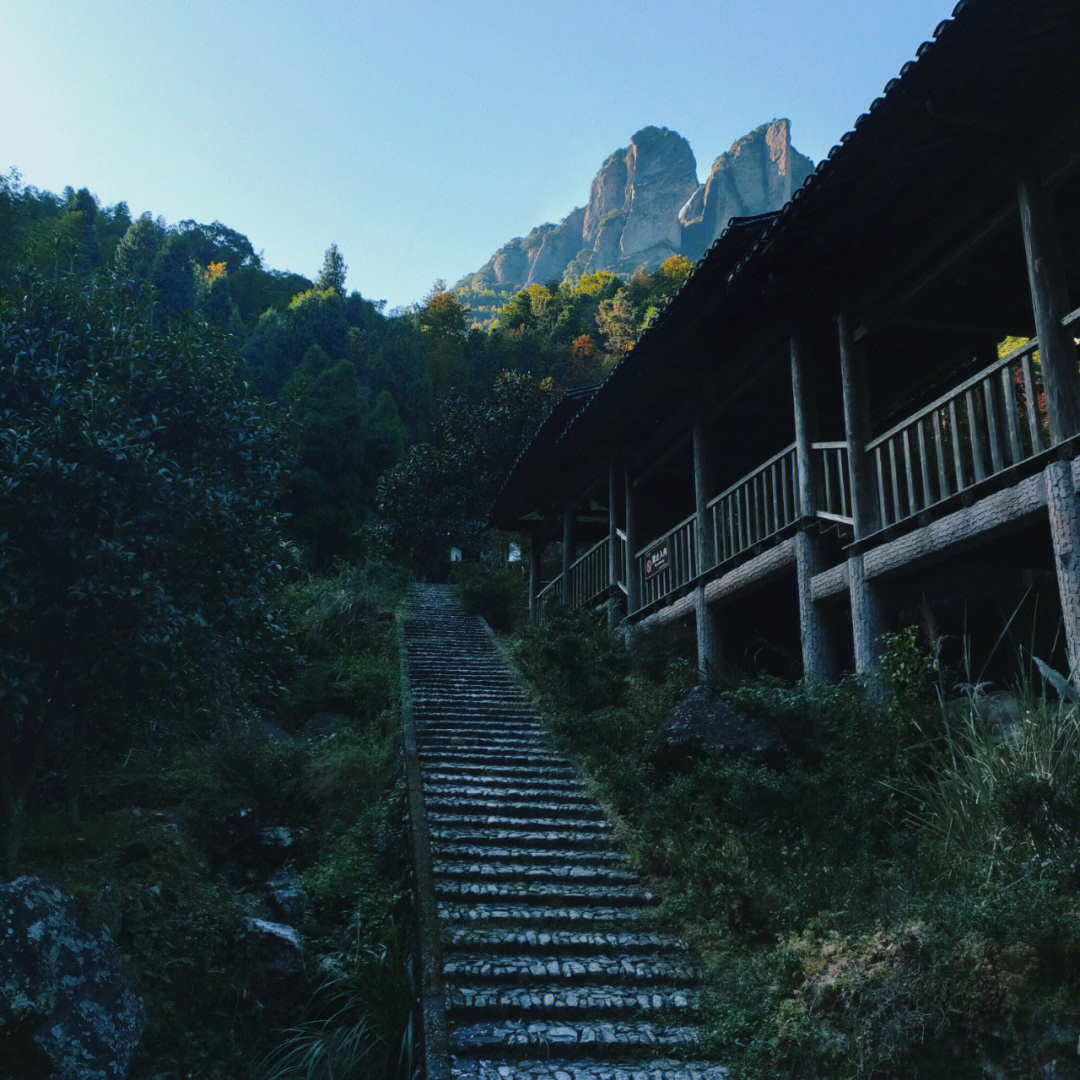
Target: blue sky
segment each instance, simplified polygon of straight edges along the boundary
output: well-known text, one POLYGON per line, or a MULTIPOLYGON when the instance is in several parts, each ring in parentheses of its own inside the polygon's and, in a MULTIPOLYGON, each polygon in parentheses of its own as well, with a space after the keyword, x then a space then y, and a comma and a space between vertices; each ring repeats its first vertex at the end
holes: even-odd
POLYGON ((314 275, 330 242, 337 241, 349 266, 347 286, 393 306, 419 300, 437 277, 452 281, 481 265, 498 245, 580 205, 603 158, 648 123, 676 129, 690 141, 703 179, 713 159, 746 131, 779 115, 791 118, 793 144, 817 162, 951 10, 951 0, 679 0, 667 3, 585 0, 338 3, 265 0, 189 0, 168 4, 113 0, 0 0, 0 171, 15 166, 28 184, 48 189, 86 186, 108 204, 124 199, 136 215, 147 209, 168 219, 218 220, 245 233, 271 266, 314 275))

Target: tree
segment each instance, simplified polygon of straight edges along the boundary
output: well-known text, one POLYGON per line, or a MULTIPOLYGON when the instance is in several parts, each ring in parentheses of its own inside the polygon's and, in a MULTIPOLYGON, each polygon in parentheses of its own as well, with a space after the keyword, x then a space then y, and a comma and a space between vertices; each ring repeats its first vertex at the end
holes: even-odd
POLYGON ((124 276, 140 281, 148 281, 152 264, 166 236, 166 231, 162 223, 153 219, 148 212, 143 214, 129 226, 117 246, 114 258, 116 269, 124 276))
POLYGON ((65 777, 69 797, 77 797, 87 752, 119 748, 147 732, 138 722, 168 731, 170 722, 210 725, 244 695, 274 682, 267 663, 280 637, 269 602, 288 553, 275 503, 289 453, 272 411, 243 387, 238 359, 221 336, 192 323, 155 329, 142 301, 124 284, 69 275, 54 283, 23 275, 0 306, 0 354, 8 362, 0 386, 0 594, 0 720, 4 750, 0 757, 0 831, 12 843, 27 790, 45 768, 65 777))
POLYGON ((336 243, 332 243, 325 254, 322 268, 316 280, 316 288, 320 290, 332 290, 343 296, 347 267, 336 243))
POLYGON ((485 398, 479 404, 454 391, 442 400, 433 443, 414 446, 404 460, 378 480, 377 507, 381 518, 380 537, 392 556, 426 572, 445 559, 449 542, 479 547, 489 509, 508 469, 539 424, 556 394, 551 379, 538 380, 519 373, 499 373, 485 398))
POLYGON ((150 268, 149 280, 154 290, 154 313, 159 325, 163 325, 169 320, 183 316, 194 310, 196 299, 196 270, 187 239, 181 233, 169 233, 155 256, 150 268))

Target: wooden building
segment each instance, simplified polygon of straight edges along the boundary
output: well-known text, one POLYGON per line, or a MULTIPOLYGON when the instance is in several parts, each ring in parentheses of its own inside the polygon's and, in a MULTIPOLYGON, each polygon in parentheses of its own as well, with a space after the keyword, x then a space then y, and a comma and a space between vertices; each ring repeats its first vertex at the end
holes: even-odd
POLYGON ((1080 294, 1080 0, 963 0, 780 212, 732 221, 670 304, 599 386, 567 396, 546 420, 507 477, 490 523, 532 537, 532 612, 547 603, 614 604, 635 625, 694 616, 700 664, 715 663, 740 611, 759 594, 788 597, 806 676, 833 677, 843 666, 873 675, 880 632, 897 622, 892 585, 1012 535, 1046 549, 1046 571, 1055 571, 1070 661, 1080 669, 1080 380, 1076 341, 1080 294), (539 551, 562 542, 562 572, 546 585, 539 580, 539 551), (1027 343, 1001 356, 1000 344, 1011 336, 1027 343))

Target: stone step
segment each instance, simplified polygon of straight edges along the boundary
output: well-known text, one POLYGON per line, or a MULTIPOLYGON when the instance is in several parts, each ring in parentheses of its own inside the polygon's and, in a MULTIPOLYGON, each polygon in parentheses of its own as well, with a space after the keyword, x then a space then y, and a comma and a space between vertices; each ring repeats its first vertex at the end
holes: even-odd
POLYGON ((469 1020, 512 1016, 516 1019, 541 1018, 548 1020, 592 1020, 676 1014, 685 1018, 701 1010, 697 993, 685 988, 652 987, 636 989, 610 984, 572 984, 548 982, 530 986, 453 985, 447 992, 447 1006, 451 1016, 469 1020))
POLYGON ((610 907, 598 905, 568 906, 541 906, 524 902, 490 900, 480 901, 455 902, 443 899, 436 902, 440 919, 450 925, 461 925, 522 927, 537 931, 546 930, 565 930, 584 927, 611 929, 622 931, 643 926, 653 927, 657 920, 655 909, 645 906, 626 906, 610 907))
POLYGON ((600 843, 610 842, 613 836, 610 824, 597 822, 594 827, 569 829, 566 821, 553 821, 546 823, 547 827, 540 827, 538 822, 524 822, 517 819, 501 819, 509 824, 499 825, 499 819, 472 819, 462 815, 447 815, 439 820, 428 814, 432 821, 431 837, 435 842, 527 846, 546 851, 555 847, 570 846, 582 849, 591 848, 600 843))
POLYGON ((501 754, 493 751, 434 748, 428 749, 418 748, 418 754, 423 761, 432 763, 429 767, 464 765, 480 767, 491 765, 521 768, 543 768, 549 766, 560 768, 570 768, 565 757, 546 750, 508 754, 501 754))
POLYGON ((553 782, 570 780, 580 784, 577 774, 568 767, 544 766, 508 766, 492 765, 472 768, 459 766, 445 769, 432 765, 424 768, 423 772, 424 778, 440 782, 457 781, 468 783, 485 783, 494 780, 509 780, 531 785, 535 782, 553 782))
POLYGON ((417 735, 430 745, 435 746, 441 744, 450 746, 471 741, 478 749, 503 750, 523 749, 528 750, 548 749, 546 740, 542 732, 516 734, 502 726, 497 729, 483 729, 475 733, 470 733, 464 724, 450 729, 443 729, 424 734, 422 716, 418 725, 417 735))
MULTIPOLYGON (((491 824, 501 824, 503 819, 522 820, 542 828, 539 823, 553 821, 590 823, 608 824, 595 803, 543 801, 535 800, 519 801, 487 799, 467 803, 470 817, 485 819, 491 824)), ((445 820, 461 807, 461 803, 455 800, 425 795, 425 807, 434 820, 445 820)))
POLYGON ((537 865, 513 861, 443 861, 435 860, 432 870, 438 879, 474 882, 504 882, 525 885, 539 884, 612 885, 637 885, 637 876, 622 869, 578 863, 560 863, 550 859, 548 865, 537 865))
POLYGON ((452 1056, 450 1066, 451 1077, 455 1080, 731 1080, 730 1071, 725 1067, 698 1061, 683 1062, 670 1058, 645 1058, 632 1062, 620 1062, 616 1065, 610 1062, 566 1059, 526 1058, 516 1061, 505 1061, 497 1058, 480 1060, 473 1058, 452 1056))
POLYGON ((648 904, 653 898, 652 894, 638 885, 581 885, 561 882, 553 883, 466 881, 438 878, 435 883, 436 897, 450 902, 474 899, 487 902, 528 903, 533 907, 546 906, 575 907, 579 905, 593 905, 601 907, 630 907, 648 904))
POLYGON ((568 954, 583 956, 615 954, 620 957, 682 957, 690 955, 685 943, 672 935, 661 932, 584 929, 540 930, 529 928, 489 928, 469 926, 449 928, 444 934, 444 946, 450 956, 453 949, 474 953, 483 950, 484 955, 497 954, 551 956, 560 958, 568 954))
POLYGON ((628 864, 623 854, 611 847, 590 847, 577 849, 561 847, 518 847, 439 842, 437 846, 437 855, 448 863, 490 862, 494 864, 509 863, 519 864, 528 867, 594 866, 621 867, 628 864))
POLYGON ((433 736, 440 735, 456 737, 480 737, 485 739, 493 737, 529 738, 535 741, 543 742, 545 733, 539 725, 529 725, 503 719, 482 722, 472 721, 433 721, 418 715, 415 719, 415 725, 418 736, 433 736))
POLYGON ((503 1020, 455 1026, 450 1035, 450 1047, 453 1054, 489 1057, 497 1053, 509 1056, 525 1056, 531 1053, 573 1052, 575 1057, 612 1058, 630 1058, 657 1050, 690 1052, 698 1046, 697 1028, 685 1025, 658 1025, 646 1021, 604 1022, 556 1022, 546 1021, 518 1022, 503 1020))
POLYGON ((473 784, 457 781, 449 783, 425 779, 423 785, 425 798, 452 800, 471 806, 481 802, 493 800, 500 801, 535 802, 539 805, 554 803, 565 805, 581 804, 596 808, 596 801, 581 785, 573 786, 567 781, 537 783, 533 785, 524 785, 519 782, 510 781, 473 784))
POLYGON ((699 976, 687 956, 680 960, 651 956, 647 957, 606 953, 551 955, 479 952, 473 953, 455 952, 444 959, 443 975, 446 980, 471 983, 500 982, 516 986, 529 986, 536 982, 566 981, 571 982, 586 980, 615 984, 629 984, 633 986, 695 984, 699 976))

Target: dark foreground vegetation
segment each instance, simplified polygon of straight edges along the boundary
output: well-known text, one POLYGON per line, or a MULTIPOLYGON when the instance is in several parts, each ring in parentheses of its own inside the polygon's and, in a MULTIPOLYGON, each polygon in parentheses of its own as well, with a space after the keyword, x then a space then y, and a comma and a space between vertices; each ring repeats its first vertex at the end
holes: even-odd
MULTIPOLYGON (((969 684, 935 660, 937 650, 913 629, 890 637, 886 648, 887 699, 873 706, 854 682, 831 686, 717 676, 711 690, 740 716, 760 725, 781 747, 771 756, 710 751, 667 757, 657 752, 664 720, 696 683, 686 631, 660 631, 627 648, 598 617, 575 612, 503 639, 552 718, 554 735, 578 760, 618 816, 637 865, 664 889, 669 917, 700 949, 710 972, 712 1051, 740 1077, 1075 1077, 1080 1004, 1080 718, 1076 704, 1061 700, 1023 653, 1026 673, 1004 718, 991 707, 1010 699, 969 684)), ((475 608, 500 613, 516 585, 489 574, 466 584, 475 608)))

